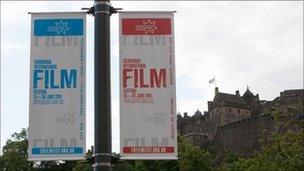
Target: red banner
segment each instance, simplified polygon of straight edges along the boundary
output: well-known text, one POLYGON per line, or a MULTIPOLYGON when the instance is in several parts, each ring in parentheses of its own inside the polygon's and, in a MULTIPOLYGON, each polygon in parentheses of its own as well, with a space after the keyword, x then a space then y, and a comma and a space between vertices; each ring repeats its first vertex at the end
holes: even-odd
POLYGON ((176 112, 175 66, 173 12, 122 12, 119 14, 120 32, 120 105, 120 149, 121 159, 128 160, 175 160, 178 158, 177 135, 176 112))
POLYGON ((171 19, 169 18, 128 18, 126 19, 122 19, 122 35, 167 35, 171 34, 171 19))

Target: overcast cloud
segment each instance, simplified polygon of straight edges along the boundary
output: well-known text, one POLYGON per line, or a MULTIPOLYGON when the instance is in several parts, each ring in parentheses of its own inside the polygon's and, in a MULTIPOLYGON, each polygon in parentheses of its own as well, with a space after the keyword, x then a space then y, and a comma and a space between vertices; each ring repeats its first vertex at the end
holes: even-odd
MULTIPOLYGON (((303 88, 303 2, 196 2, 164 2, 160 1, 154 2, 124 2, 112 1, 113 6, 123 8, 127 10, 177 10, 175 17, 175 44, 177 84, 177 108, 179 113, 187 112, 191 115, 198 109, 202 111, 207 110, 207 101, 212 100, 214 95, 214 86, 207 81, 216 75, 216 84, 222 92, 233 93, 238 89, 242 95, 248 85, 254 94, 259 93, 261 99, 271 100, 278 96, 281 91, 288 89, 296 89, 303 88)), ((26 12, 33 11, 78 11, 83 7, 90 7, 93 3, 89 1, 81 2, 7 2, 1 2, 1 145, 3 146, 10 134, 28 126, 29 60, 30 16, 26 12)), ((119 137, 119 129, 118 64, 118 14, 111 16, 112 68, 112 77, 113 151, 118 153, 119 137)), ((93 90, 93 16, 87 16, 87 147, 93 144, 93 117, 94 113, 93 90)))

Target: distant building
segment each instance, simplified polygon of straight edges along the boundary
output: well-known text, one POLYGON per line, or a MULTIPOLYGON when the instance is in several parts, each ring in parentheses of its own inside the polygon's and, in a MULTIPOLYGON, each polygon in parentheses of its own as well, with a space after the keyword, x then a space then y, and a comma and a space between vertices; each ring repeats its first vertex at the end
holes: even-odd
POLYGON ((294 90, 286 90, 280 93, 280 96, 283 97, 302 97, 302 98, 304 97, 304 93, 303 89, 298 89, 294 90))
POLYGON ((217 86, 215 89, 215 96, 213 101, 208 101, 208 111, 211 118, 215 118, 218 117, 219 121, 219 126, 221 126, 238 120, 250 117, 252 108, 253 108, 258 105, 259 100, 259 96, 257 94, 256 96, 247 88, 247 89, 243 96, 240 96, 240 94, 238 90, 237 90, 235 94, 230 94, 219 92, 219 90, 217 86))

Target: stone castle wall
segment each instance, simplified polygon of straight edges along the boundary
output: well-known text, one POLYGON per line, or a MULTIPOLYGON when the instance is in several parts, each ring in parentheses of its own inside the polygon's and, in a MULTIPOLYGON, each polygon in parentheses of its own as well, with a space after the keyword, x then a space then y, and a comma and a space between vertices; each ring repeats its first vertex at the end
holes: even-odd
POLYGON ((270 131, 274 130, 274 124, 273 120, 270 115, 259 115, 261 116, 256 116, 245 119, 238 121, 222 126, 218 127, 213 143, 219 144, 233 153, 244 156, 249 156, 254 155, 254 150, 260 150, 261 146, 259 142, 263 135, 265 134, 269 135, 270 131))

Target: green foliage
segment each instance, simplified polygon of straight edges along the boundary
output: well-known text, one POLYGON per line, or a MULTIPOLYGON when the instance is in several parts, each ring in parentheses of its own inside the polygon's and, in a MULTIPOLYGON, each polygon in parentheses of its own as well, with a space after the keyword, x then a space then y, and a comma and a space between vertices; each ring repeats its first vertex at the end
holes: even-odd
POLYGON ((130 162, 122 161, 118 163, 114 163, 113 166, 113 171, 132 171, 134 170, 133 166, 130 162))
POLYGON ((198 147, 193 146, 189 144, 184 140, 181 138, 179 138, 179 161, 178 159, 179 169, 182 170, 186 170, 184 171, 191 170, 212 170, 211 163, 212 157, 210 153, 204 150, 202 150, 198 147))
POLYGON ((303 148, 304 141, 304 137, 303 133, 294 133, 288 132, 282 135, 275 133, 272 134, 270 138, 266 139, 263 143, 263 147, 261 153, 255 158, 257 167, 260 168, 272 170, 304 170, 304 146, 303 148))
POLYGON ((22 129, 20 133, 16 133, 16 132, 11 135, 11 139, 6 140, 6 144, 3 148, 3 155, 1 156, 0 163, 0 168, 3 170, 13 170, 11 171, 18 170, 22 170, 26 171, 31 169, 34 163, 27 160, 28 157, 27 152, 28 146, 27 133, 26 129, 22 129))
POLYGON ((225 156, 224 161, 221 162, 222 165, 218 167, 218 170, 237 170, 239 169, 235 169, 239 167, 240 166, 235 166, 233 165, 238 163, 236 162, 240 159, 239 158, 238 156, 231 153, 227 153, 229 154, 224 154, 225 156))
POLYGON ((85 161, 77 161, 77 162, 73 170, 74 171, 92 171, 93 169, 91 164, 85 161))
POLYGON ((40 161, 36 163, 36 164, 32 169, 32 170, 47 171, 52 171, 56 170, 57 171, 61 171, 72 170, 76 164, 78 162, 74 161, 40 161))
POLYGON ((272 115, 274 118, 277 131, 272 133, 269 137, 263 138, 261 142, 262 146, 262 149, 260 153, 255 159, 255 165, 251 167, 260 168, 267 170, 304 170, 304 147, 303 120, 287 118, 296 114, 303 114, 303 103, 297 103, 287 108, 287 112, 283 115, 281 110, 275 109, 273 110, 272 115))
POLYGON ((93 170, 92 165, 92 156, 93 154, 91 150, 88 150, 85 157, 87 159, 85 160, 77 161, 73 169, 73 171, 91 171, 93 170))
POLYGON ((164 171, 177 171, 178 169, 178 164, 176 160, 139 160, 135 162, 134 166, 133 166, 135 171, 149 171, 153 170, 164 171))
POLYGON ((120 155, 116 153, 113 153, 112 156, 112 161, 113 169, 111 170, 116 171, 132 171, 134 170, 133 165, 136 162, 134 161, 128 161, 128 162, 124 160, 120 160, 120 155))
POLYGON ((232 163, 238 160, 238 156, 234 154, 231 153, 227 155, 229 156, 226 158, 226 162, 228 163, 232 163))

